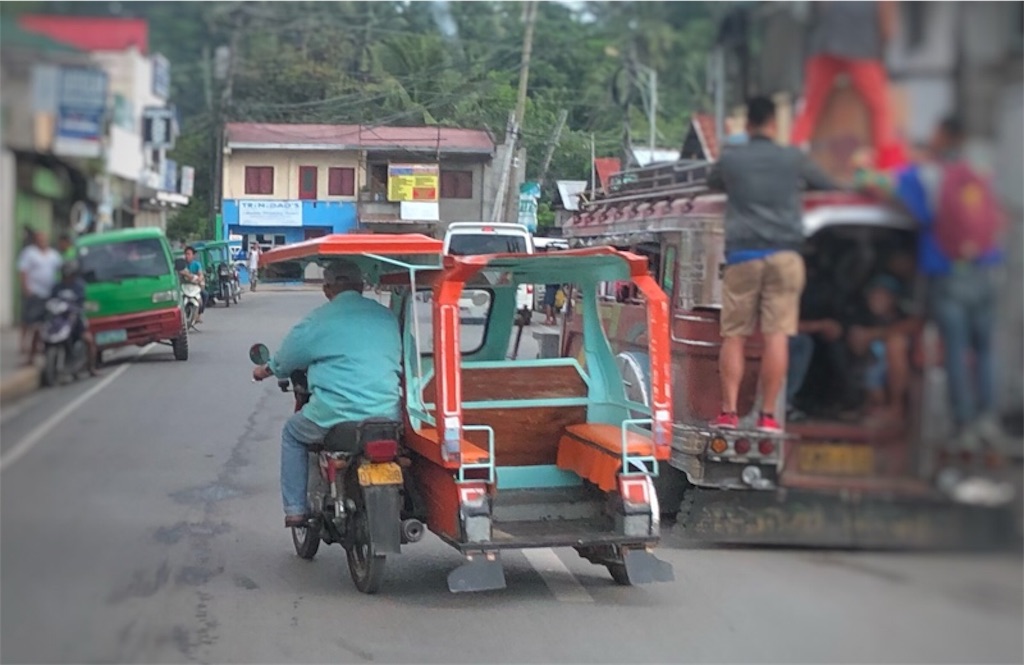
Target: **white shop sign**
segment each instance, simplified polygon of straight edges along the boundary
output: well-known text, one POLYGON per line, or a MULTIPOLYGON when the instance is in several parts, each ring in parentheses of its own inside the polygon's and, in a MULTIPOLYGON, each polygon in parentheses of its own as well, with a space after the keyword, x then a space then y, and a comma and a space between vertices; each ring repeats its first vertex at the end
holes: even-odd
POLYGON ((287 226, 302 227, 302 201, 279 201, 241 200, 239 204, 239 226, 287 226))

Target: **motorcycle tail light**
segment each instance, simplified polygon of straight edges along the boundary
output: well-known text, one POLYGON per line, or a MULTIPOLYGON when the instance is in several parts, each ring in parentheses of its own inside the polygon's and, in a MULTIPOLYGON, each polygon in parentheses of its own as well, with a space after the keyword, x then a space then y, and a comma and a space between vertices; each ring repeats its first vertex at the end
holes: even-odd
POLYGON ((744 438, 740 438, 735 442, 734 447, 735 452, 739 455, 745 455, 749 453, 751 449, 751 443, 748 439, 744 438))
POLYGON ((759 451, 762 456, 767 456, 772 455, 775 451, 775 444, 773 441, 766 439, 759 441, 758 447, 759 451))
POLYGON ((367 458, 374 462, 385 462, 394 460, 398 454, 398 446, 397 441, 382 439, 368 442, 365 446, 364 453, 367 458))

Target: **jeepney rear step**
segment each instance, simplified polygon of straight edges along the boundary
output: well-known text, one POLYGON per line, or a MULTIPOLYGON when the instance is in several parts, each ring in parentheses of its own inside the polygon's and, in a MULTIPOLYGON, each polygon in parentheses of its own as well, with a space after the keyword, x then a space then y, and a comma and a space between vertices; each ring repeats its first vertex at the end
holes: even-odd
POLYGON ((747 544, 890 550, 988 550, 1020 547, 1021 531, 1012 503, 998 508, 959 504, 938 495, 863 494, 790 489, 774 491, 737 491, 691 488, 685 494, 677 524, 669 529, 662 525, 663 536, 675 540, 724 544, 747 544))

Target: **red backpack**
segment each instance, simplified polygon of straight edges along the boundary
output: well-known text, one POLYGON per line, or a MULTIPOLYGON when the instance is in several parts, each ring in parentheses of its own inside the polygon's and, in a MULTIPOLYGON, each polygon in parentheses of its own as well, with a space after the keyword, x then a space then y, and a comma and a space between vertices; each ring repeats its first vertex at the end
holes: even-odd
POLYGON ((944 167, 941 179, 934 228, 935 237, 942 252, 951 260, 973 260, 996 248, 1003 223, 1003 215, 989 180, 978 174, 966 161, 957 161, 944 167))

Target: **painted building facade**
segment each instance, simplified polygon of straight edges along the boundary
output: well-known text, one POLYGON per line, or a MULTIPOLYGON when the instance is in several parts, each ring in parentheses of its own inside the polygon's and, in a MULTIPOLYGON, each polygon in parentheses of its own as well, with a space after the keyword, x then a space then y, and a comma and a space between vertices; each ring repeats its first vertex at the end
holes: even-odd
POLYGON ((226 126, 222 176, 222 224, 225 237, 240 239, 245 249, 252 242, 259 242, 265 249, 331 233, 364 232, 416 232, 441 235, 449 222, 489 220, 497 188, 503 146, 498 146, 486 131, 433 127, 382 127, 362 125, 299 125, 230 123, 226 126), (430 194, 423 201, 400 201, 389 198, 389 168, 399 165, 431 167, 430 194))

